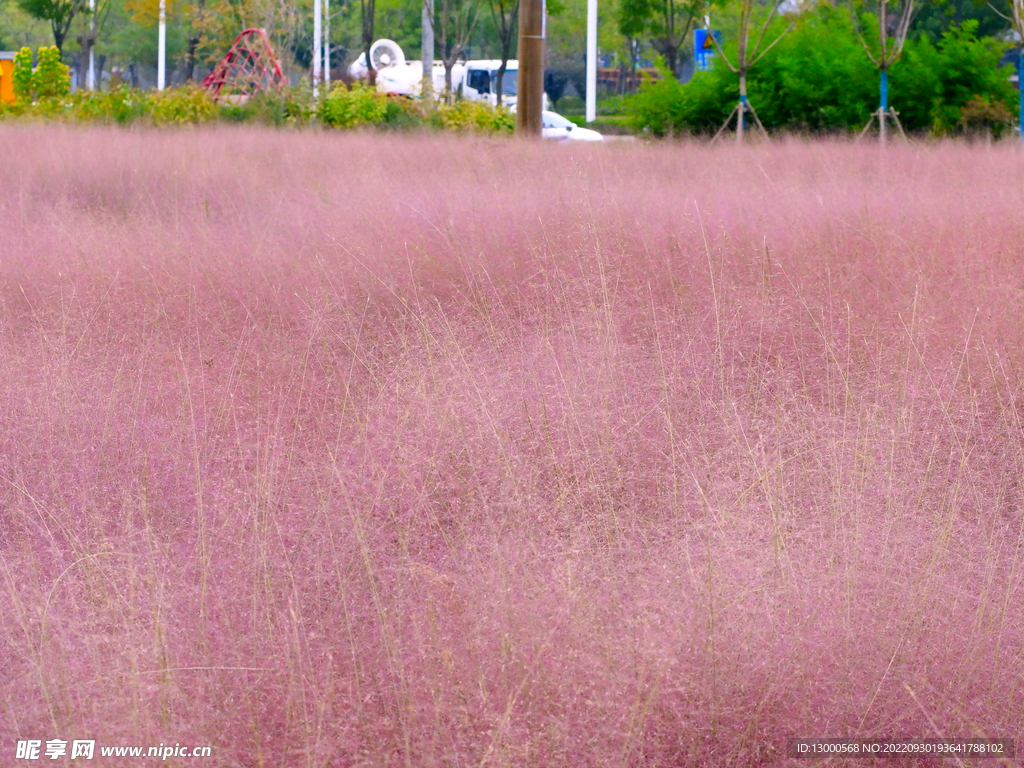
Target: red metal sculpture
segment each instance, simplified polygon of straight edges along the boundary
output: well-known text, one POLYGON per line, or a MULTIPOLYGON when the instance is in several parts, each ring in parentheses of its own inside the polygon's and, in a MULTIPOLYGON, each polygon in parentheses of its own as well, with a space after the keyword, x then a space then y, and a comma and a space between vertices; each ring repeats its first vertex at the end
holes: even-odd
POLYGON ((228 52, 202 83, 214 99, 229 95, 253 96, 263 90, 271 88, 280 89, 285 83, 280 67, 264 29, 250 28, 241 32, 228 52))

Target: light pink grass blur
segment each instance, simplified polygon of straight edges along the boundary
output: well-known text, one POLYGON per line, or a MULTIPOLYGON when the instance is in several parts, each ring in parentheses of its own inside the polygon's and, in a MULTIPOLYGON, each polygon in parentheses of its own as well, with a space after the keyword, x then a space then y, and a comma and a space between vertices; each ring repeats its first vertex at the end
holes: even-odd
POLYGON ((16 738, 94 738, 105 744, 212 744, 216 766, 733 766, 784 764, 787 736, 1024 737, 1024 155, 1013 148, 948 145, 901 148, 794 142, 739 149, 670 144, 574 148, 467 139, 322 135, 250 130, 166 133, 5 127, 0 135, 0 512, 0 751, 12 757, 16 738))

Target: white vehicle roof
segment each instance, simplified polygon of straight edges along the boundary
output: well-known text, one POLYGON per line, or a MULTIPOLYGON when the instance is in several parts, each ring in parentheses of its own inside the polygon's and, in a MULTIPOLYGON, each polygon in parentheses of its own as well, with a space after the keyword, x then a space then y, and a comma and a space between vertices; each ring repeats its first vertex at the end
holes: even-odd
MULTIPOLYGON (((496 70, 500 68, 501 60, 497 59, 492 59, 488 60, 473 60, 467 61, 465 65, 467 69, 481 69, 496 70)), ((518 60, 509 59, 506 64, 506 70, 518 68, 518 60)))

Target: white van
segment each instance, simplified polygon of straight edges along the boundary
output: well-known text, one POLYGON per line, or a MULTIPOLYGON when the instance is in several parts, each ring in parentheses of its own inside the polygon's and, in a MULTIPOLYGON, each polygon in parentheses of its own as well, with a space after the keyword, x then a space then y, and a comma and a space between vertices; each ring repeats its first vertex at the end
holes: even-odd
MULTIPOLYGON (((423 75, 422 63, 418 60, 407 61, 401 48, 394 41, 382 39, 373 43, 370 51, 376 70, 377 91, 417 98, 421 96, 423 75)), ((451 74, 453 93, 468 101, 485 101, 494 107, 497 103, 497 73, 501 65, 501 59, 460 61, 453 66, 451 74)), ((502 105, 513 110, 517 102, 518 60, 511 59, 506 62, 502 85, 502 105)), ((361 53, 350 65, 348 72, 353 79, 366 79, 368 72, 365 53, 361 53)), ((443 62, 435 60, 431 71, 434 94, 443 93, 445 76, 443 62)), ((546 110, 549 102, 545 93, 543 103, 546 110)))

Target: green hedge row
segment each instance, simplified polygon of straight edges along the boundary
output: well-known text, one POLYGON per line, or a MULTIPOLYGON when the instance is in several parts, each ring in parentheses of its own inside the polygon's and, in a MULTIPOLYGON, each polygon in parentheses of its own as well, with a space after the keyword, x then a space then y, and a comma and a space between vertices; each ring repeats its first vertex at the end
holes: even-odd
MULTIPOLYGON (((457 102, 453 105, 433 103, 423 104, 400 97, 388 97, 363 84, 351 88, 339 82, 316 104, 307 85, 267 92, 248 99, 226 98, 215 102, 205 90, 197 86, 174 87, 158 92, 119 87, 105 91, 68 93, 68 81, 54 76, 41 66, 32 73, 30 53, 27 66, 16 67, 15 72, 23 75, 15 104, 0 103, 0 119, 42 119, 123 124, 178 125, 207 123, 216 121, 276 125, 303 125, 315 122, 334 128, 354 128, 372 126, 387 128, 426 128, 493 133, 514 131, 515 117, 511 112, 480 103, 457 102), (36 76, 42 71, 46 78, 36 76)), ((48 56, 41 50, 41 63, 48 56)))
MULTIPOLYGON (((808 14, 748 74, 748 97, 768 131, 845 132, 860 130, 879 106, 879 72, 869 60, 854 30, 848 10, 824 4, 808 14)), ((977 37, 977 23, 970 20, 946 33, 936 45, 924 37, 907 41, 902 57, 889 71, 889 104, 898 111, 903 126, 909 131, 940 136, 982 130, 998 135, 1011 127, 1019 95, 1008 79, 1012 71, 998 64, 1010 43, 977 37)), ((635 128, 655 135, 706 134, 717 131, 738 101, 738 77, 720 60, 711 71, 697 74, 687 85, 669 77, 646 86, 625 104, 635 128)), ((877 23, 866 15, 861 28, 877 31, 877 23)), ((735 63, 735 45, 725 51, 735 63)))

